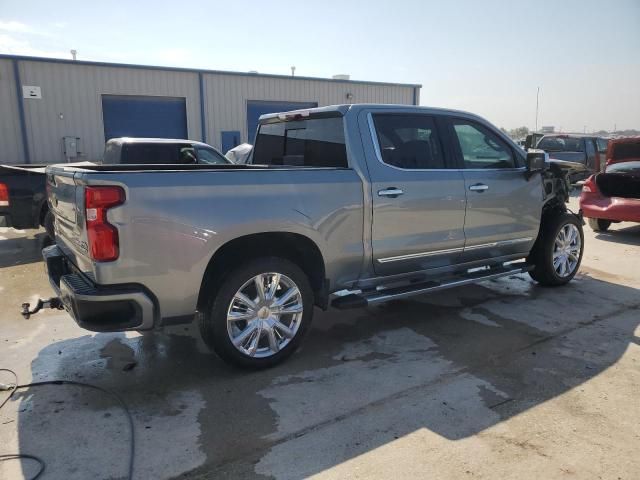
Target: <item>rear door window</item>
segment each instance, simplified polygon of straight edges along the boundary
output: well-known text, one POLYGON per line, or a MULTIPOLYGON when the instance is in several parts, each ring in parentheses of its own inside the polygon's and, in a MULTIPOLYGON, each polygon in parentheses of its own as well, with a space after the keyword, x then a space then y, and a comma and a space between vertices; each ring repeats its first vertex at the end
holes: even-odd
POLYGON ((315 167, 333 167, 344 168, 348 166, 342 117, 323 118, 262 124, 259 128, 254 149, 252 164, 315 167))
POLYGON ((194 148, 189 146, 190 147, 179 147, 179 164, 194 164, 198 163, 197 161, 196 154, 194 148))
POLYGON ((376 114, 372 116, 375 128, 381 159, 385 164, 404 169, 443 169, 447 168, 436 126, 432 117, 425 115, 386 114, 376 114))
POLYGON ((180 146, 168 144, 154 144, 132 143, 123 148, 122 163, 131 164, 172 164, 179 163, 180 146))

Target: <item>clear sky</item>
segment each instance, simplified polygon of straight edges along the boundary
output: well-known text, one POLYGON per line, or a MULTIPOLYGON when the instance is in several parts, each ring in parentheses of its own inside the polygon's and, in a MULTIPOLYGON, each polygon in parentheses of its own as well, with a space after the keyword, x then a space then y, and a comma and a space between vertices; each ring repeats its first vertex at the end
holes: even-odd
POLYGON ((123 2, 0 0, 0 53, 69 57, 71 47, 78 50, 78 59, 286 74, 294 64, 298 75, 326 77, 343 72, 355 79, 415 83, 422 83, 421 104, 462 109, 483 115, 495 124, 508 129, 523 125, 533 128, 535 121, 536 87, 541 87, 539 125, 553 125, 566 131, 633 128, 640 129, 640 0, 570 0, 506 1, 491 0, 391 1, 319 0, 247 1, 243 0, 211 1, 186 0, 169 2, 145 0, 123 2))

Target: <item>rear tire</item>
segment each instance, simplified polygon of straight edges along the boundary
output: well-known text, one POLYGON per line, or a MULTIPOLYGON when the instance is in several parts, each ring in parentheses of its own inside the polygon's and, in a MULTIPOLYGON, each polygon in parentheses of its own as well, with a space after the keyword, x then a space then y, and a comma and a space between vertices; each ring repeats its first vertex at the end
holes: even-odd
POLYGON ((607 231, 610 226, 612 222, 609 220, 602 219, 588 218, 587 220, 590 227, 593 231, 600 232, 607 231))
POLYGON ((528 273, 535 281, 544 286, 557 286, 566 284, 574 277, 580 266, 584 248, 584 238, 581 221, 575 215, 565 212, 545 217, 541 226, 541 230, 527 260, 534 268, 528 273))
POLYGON ((199 318, 201 335, 206 344, 211 348, 225 361, 241 367, 256 369, 268 368, 282 362, 297 349, 312 320, 314 303, 312 290, 306 275, 297 265, 286 259, 277 257, 265 257, 252 260, 228 272, 217 284, 211 293, 206 310, 199 318), (262 284, 262 293, 257 287, 262 284))

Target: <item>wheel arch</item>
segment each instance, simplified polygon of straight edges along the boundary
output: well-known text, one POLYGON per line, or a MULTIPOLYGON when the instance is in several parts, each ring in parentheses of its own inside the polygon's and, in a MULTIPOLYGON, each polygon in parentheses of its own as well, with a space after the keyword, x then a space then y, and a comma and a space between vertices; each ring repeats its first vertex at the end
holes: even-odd
POLYGON ((328 282, 326 278, 324 258, 317 244, 307 236, 298 233, 282 232, 264 232, 244 235, 229 241, 216 250, 209 261, 204 273, 197 300, 197 310, 202 311, 206 308, 208 300, 212 293, 216 291, 222 278, 231 268, 256 258, 274 256, 288 259, 300 267, 308 277, 314 294, 314 303, 325 310, 328 305, 328 282))

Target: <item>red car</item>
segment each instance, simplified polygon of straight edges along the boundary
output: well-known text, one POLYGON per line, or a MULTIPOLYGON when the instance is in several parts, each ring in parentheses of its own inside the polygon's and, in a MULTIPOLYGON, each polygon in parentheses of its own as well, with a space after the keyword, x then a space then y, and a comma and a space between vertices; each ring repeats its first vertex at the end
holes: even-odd
POLYGON ((606 231, 612 223, 624 221, 640 222, 640 137, 633 138, 615 139, 610 141, 607 150, 607 160, 605 171, 591 176, 584 183, 580 199, 580 210, 587 219, 590 226, 594 231, 606 231))

